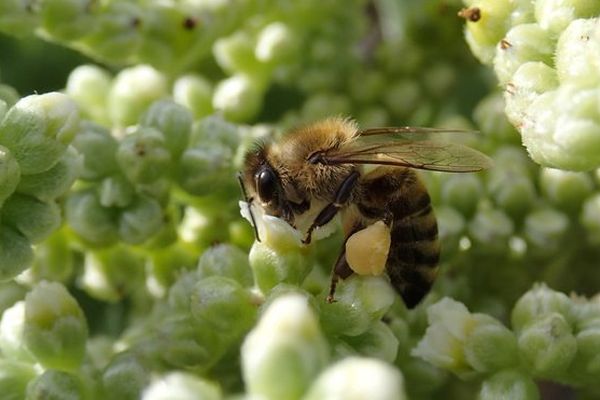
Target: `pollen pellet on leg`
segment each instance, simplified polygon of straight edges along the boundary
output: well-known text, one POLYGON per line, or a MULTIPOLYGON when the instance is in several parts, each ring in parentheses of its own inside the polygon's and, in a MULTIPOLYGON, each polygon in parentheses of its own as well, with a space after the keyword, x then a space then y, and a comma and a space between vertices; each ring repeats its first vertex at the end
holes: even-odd
POLYGON ((346 242, 346 259, 349 265, 354 272, 360 275, 381 275, 384 271, 388 255, 391 242, 390 229, 383 221, 378 221, 374 223, 350 236, 346 242))

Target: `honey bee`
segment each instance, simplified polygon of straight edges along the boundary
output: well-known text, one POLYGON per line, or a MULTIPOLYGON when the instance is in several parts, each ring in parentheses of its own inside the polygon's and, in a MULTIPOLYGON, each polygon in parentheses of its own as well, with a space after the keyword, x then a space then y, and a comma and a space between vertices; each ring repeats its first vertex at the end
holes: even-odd
MULTIPOLYGON (((293 227, 305 233, 303 243, 310 244, 313 231, 327 224, 339 213, 341 217, 345 241, 354 234, 381 220, 389 227, 390 243, 385 269, 391 284, 409 309, 415 307, 429 291, 437 273, 440 250, 437 223, 428 191, 413 169, 453 172, 471 172, 480 171, 491 166, 491 160, 484 154, 463 145, 423 140, 408 140, 401 135, 456 131, 431 128, 401 127, 374 128, 362 130, 350 119, 334 117, 294 130, 275 143, 262 143, 246 154, 244 168, 239 177, 247 203, 257 202, 266 214, 281 218, 293 227), (374 165, 368 172, 367 165, 374 165)), ((337 282, 350 276, 353 272, 346 259, 346 246, 343 247, 333 267, 328 301, 333 301, 337 282)), ((250 214, 259 241, 254 215, 250 214)))

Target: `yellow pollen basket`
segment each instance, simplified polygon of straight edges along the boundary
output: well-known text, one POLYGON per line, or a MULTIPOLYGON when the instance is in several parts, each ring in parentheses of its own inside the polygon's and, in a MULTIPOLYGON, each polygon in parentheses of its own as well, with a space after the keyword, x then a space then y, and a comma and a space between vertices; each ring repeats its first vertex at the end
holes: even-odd
POLYGON ((382 221, 378 221, 374 223, 350 236, 346 242, 346 259, 351 269, 356 273, 360 275, 369 275, 376 276, 381 275, 384 271, 389 252, 391 241, 391 236, 389 227, 382 221))

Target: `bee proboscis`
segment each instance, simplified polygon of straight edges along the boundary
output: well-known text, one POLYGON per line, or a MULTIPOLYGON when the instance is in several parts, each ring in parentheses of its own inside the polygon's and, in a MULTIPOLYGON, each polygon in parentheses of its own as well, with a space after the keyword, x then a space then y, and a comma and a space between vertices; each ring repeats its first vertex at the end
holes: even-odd
MULTIPOLYGON (((329 223, 336 215, 340 213, 345 238, 344 243, 354 234, 379 221, 383 221, 389 228, 391 239, 385 269, 392 285, 410 309, 416 306, 429 291, 436 275, 440 252, 437 224, 428 192, 414 169, 450 172, 475 172, 491 167, 491 161, 486 155, 464 145, 426 140, 409 140, 401 137, 406 134, 417 135, 428 133, 453 132, 458 130, 409 127, 374 128, 362 130, 351 120, 336 117, 323 120, 293 131, 277 142, 260 144, 246 155, 245 164, 240 180, 247 203, 257 202, 267 215, 279 217, 305 234, 303 243, 310 244, 313 231, 329 223), (367 172, 365 165, 375 165, 367 172)), ((344 245, 334 266, 328 300, 333 301, 337 281, 351 276, 353 272, 346 259, 344 245)))

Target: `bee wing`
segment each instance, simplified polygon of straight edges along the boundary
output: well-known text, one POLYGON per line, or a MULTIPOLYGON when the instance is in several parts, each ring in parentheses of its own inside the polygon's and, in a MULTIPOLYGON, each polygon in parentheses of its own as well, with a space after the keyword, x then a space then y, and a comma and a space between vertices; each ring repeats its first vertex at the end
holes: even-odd
POLYGON ((369 128, 358 132, 361 137, 366 137, 378 135, 392 135, 395 137, 399 137, 411 140, 423 138, 423 135, 441 133, 476 133, 478 131, 457 129, 445 128, 415 127, 409 126, 402 127, 383 127, 369 128))
POLYGON ((359 141, 350 147, 328 152, 319 156, 319 162, 332 165, 337 164, 369 164, 399 166, 419 169, 450 172, 475 172, 492 167, 492 160, 481 152, 459 144, 430 141, 425 140, 419 141, 387 141, 377 143, 359 141))

